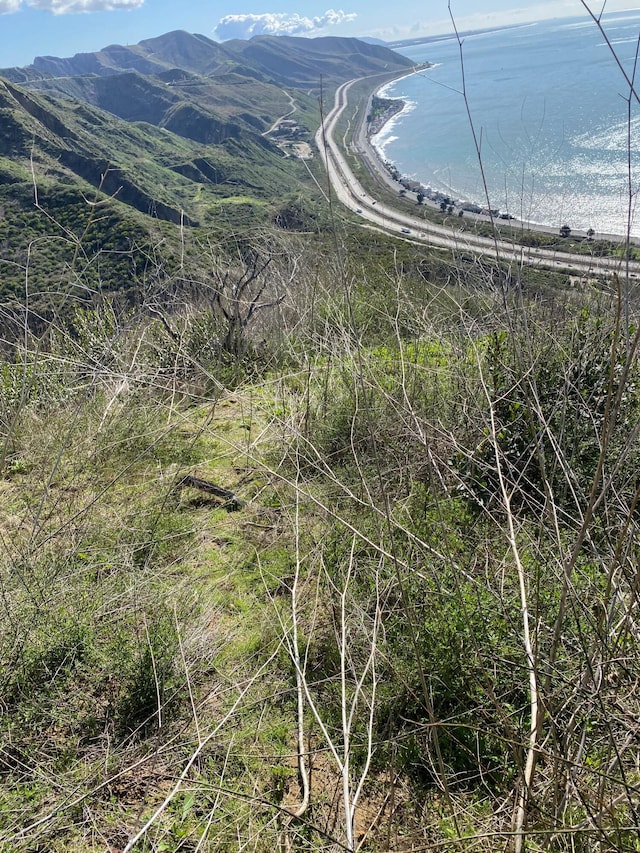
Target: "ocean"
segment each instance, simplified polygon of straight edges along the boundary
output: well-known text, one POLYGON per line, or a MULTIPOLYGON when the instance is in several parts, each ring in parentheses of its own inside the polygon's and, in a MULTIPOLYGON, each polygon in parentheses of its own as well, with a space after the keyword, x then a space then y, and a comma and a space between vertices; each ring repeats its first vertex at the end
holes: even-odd
MULTIPOLYGON (((432 62, 433 67, 389 84, 379 91, 382 96, 404 99, 407 106, 372 139, 382 158, 394 164, 403 175, 456 198, 501 210, 527 222, 582 230, 593 229, 598 234, 625 234, 630 217, 632 234, 640 237, 640 210, 636 211, 640 177, 640 108, 594 21, 585 18, 556 20, 464 37, 461 61, 459 44, 453 38, 401 50, 417 63, 432 62), (473 140, 472 125, 481 152, 482 170, 473 140), (466 90, 470 121, 462 90, 466 90)), ((605 15, 603 21, 607 35, 628 76, 633 79, 640 29, 640 11, 605 15)))

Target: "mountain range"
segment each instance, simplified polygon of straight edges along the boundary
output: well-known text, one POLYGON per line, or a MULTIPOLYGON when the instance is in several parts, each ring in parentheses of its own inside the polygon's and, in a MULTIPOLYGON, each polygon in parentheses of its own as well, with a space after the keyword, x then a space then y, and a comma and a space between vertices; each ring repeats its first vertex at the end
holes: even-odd
POLYGON ((0 78, 24 87, 30 92, 83 102, 127 121, 143 121, 205 144, 218 144, 230 138, 240 138, 242 131, 265 133, 279 115, 290 109, 290 95, 281 89, 294 90, 302 112, 315 109, 315 99, 322 86, 329 91, 336 84, 352 77, 398 72, 411 66, 411 61, 379 45, 372 45, 355 39, 258 36, 249 41, 235 40, 220 45, 204 36, 176 31, 132 46, 112 45, 94 53, 77 54, 71 58, 39 57, 28 67, 0 69, 0 78))
POLYGON ((179 69, 209 78, 218 77, 234 72, 276 84, 304 88, 318 88, 321 75, 333 81, 411 66, 410 60, 392 52, 382 44, 351 38, 327 37, 314 39, 285 36, 257 36, 249 40, 231 40, 221 44, 201 35, 178 30, 155 38, 144 40, 135 46, 111 45, 92 53, 80 53, 68 58, 50 56, 36 57, 31 66, 0 69, 0 76, 19 84, 65 77, 77 77, 85 75, 113 75, 133 71, 152 76, 160 76, 170 70, 179 69))
POLYGON ((298 156, 302 150, 312 159, 311 140, 320 118, 319 95, 329 103, 339 82, 355 77, 377 74, 380 82, 411 67, 410 60, 382 46, 353 39, 332 38, 258 37, 219 44, 203 36, 177 30, 133 46, 111 45, 99 51, 66 58, 37 57, 29 67, 0 69, 0 272, 5 292, 11 278, 22 275, 28 248, 39 234, 50 234, 56 222, 63 239, 86 228, 87 198, 98 198, 113 211, 111 230, 100 246, 120 247, 115 222, 135 218, 137 228, 146 228, 149 218, 185 226, 214 226, 223 221, 237 224, 262 222, 284 197, 300 195, 309 184, 309 163, 298 156), (273 133, 285 118, 286 132, 273 133))

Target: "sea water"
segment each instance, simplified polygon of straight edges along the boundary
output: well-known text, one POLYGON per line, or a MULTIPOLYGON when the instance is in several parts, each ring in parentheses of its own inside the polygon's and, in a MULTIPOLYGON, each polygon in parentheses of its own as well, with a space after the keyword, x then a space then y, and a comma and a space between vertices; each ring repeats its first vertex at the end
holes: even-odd
MULTIPOLYGON (((640 237, 640 209, 636 215, 637 194, 640 187, 640 108, 604 37, 590 18, 550 21, 463 37, 461 47, 454 38, 406 48, 402 51, 417 63, 430 62, 433 66, 384 87, 379 94, 405 100, 406 107, 373 140, 382 158, 394 164, 403 175, 456 198, 499 210, 525 221, 558 228, 565 224, 576 230, 594 229, 597 234, 625 234, 630 220, 632 234, 640 237)), ((640 27, 640 11, 605 15, 602 20, 609 42, 628 77, 633 82, 640 27)), ((640 94, 640 66, 636 91, 640 94)))

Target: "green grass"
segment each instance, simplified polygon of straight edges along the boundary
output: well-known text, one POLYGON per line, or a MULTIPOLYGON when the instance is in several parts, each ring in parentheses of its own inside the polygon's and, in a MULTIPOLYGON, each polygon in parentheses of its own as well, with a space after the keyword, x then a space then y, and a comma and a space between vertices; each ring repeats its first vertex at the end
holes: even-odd
MULTIPOLYGON (((558 287, 562 310, 536 296, 526 303, 528 329, 506 323, 525 308, 514 299, 506 314, 483 269, 470 270, 468 282, 446 280, 453 267, 403 246, 390 257, 388 240, 344 234, 345 263, 293 237, 270 271, 281 276, 292 251, 299 252, 295 294, 243 333, 261 343, 235 364, 211 342, 211 304, 177 302, 163 323, 110 307, 77 310, 43 339, 4 356, 0 403, 3 457, 1 689, 0 842, 10 849, 92 850, 121 847, 166 798, 195 751, 199 751, 178 790, 138 845, 140 849, 233 850, 239 838, 257 850, 273 849, 286 826, 302 849, 320 849, 345 837, 334 793, 341 780, 331 746, 340 754, 344 737, 343 694, 355 709, 351 726, 352 787, 368 765, 358 820, 371 829, 370 847, 415 845, 425 835, 457 850, 476 834, 479 850, 490 851, 496 832, 511 832, 511 822, 496 815, 497 804, 511 800, 519 778, 519 756, 528 736, 528 689, 522 645, 520 592, 494 468, 496 447, 513 486, 517 542, 531 597, 541 666, 550 659, 550 641, 562 598, 563 562, 581 525, 548 436, 538 439, 550 459, 546 480, 555 495, 556 525, 534 505, 539 471, 521 452, 540 417, 562 445, 574 492, 586 492, 604 409, 614 328, 595 302, 582 314, 558 287), (297 576, 298 643, 308 683, 302 716, 312 768, 312 811, 298 823, 280 809, 298 804, 296 671, 292 661, 291 592, 297 576), (206 492, 175 485, 186 472, 231 490, 245 502, 236 512, 206 492), (528 341, 537 354, 525 373, 539 388, 536 409, 518 372, 528 341), (399 808, 380 825, 371 823, 393 792, 399 808), (491 447, 488 390, 500 431, 491 447), (376 684, 367 663, 376 629, 376 684), (367 766, 368 721, 376 747, 367 766)), ((548 686, 549 733, 568 708, 581 709, 585 635, 598 640, 598 615, 614 604, 606 568, 610 531, 623 528, 635 459, 625 448, 625 432, 637 428, 637 409, 632 395, 620 399, 620 423, 609 435, 615 498, 594 511, 590 545, 577 555, 563 634, 548 686)), ((594 788, 610 744, 619 742, 608 722, 611 706, 635 679, 635 647, 620 636, 612 690, 580 736, 584 757, 573 778, 582 796, 594 788)), ((571 803, 577 822, 585 819, 586 809, 578 796, 571 803)), ((624 369, 624 346, 617 342, 615 377, 624 369)), ((626 783, 617 776, 610 783, 615 797, 626 783)), ((602 830, 615 836, 615 819, 606 818, 602 830)), ((544 834, 554 820, 534 816, 544 834)), ((633 580, 621 573, 616 580, 622 590, 633 580)))

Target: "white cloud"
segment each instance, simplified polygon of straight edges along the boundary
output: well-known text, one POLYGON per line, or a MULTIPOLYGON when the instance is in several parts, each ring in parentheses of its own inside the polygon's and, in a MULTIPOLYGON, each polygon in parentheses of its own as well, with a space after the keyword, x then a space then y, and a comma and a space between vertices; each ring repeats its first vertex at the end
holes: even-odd
POLYGON ((222 41, 234 38, 248 39, 255 35, 267 34, 272 35, 299 35, 354 20, 358 16, 354 13, 346 13, 341 10, 328 9, 322 16, 308 17, 296 13, 292 14, 280 13, 250 14, 231 14, 220 19, 214 31, 217 37, 222 41))
POLYGON ((33 7, 59 15, 84 12, 112 11, 120 9, 138 8, 145 0, 28 0, 28 4, 33 7))
POLYGON ((25 0, 0 0, 0 15, 19 11, 26 6, 32 7, 58 15, 86 12, 95 12, 137 8, 143 4, 144 0, 25 0))

